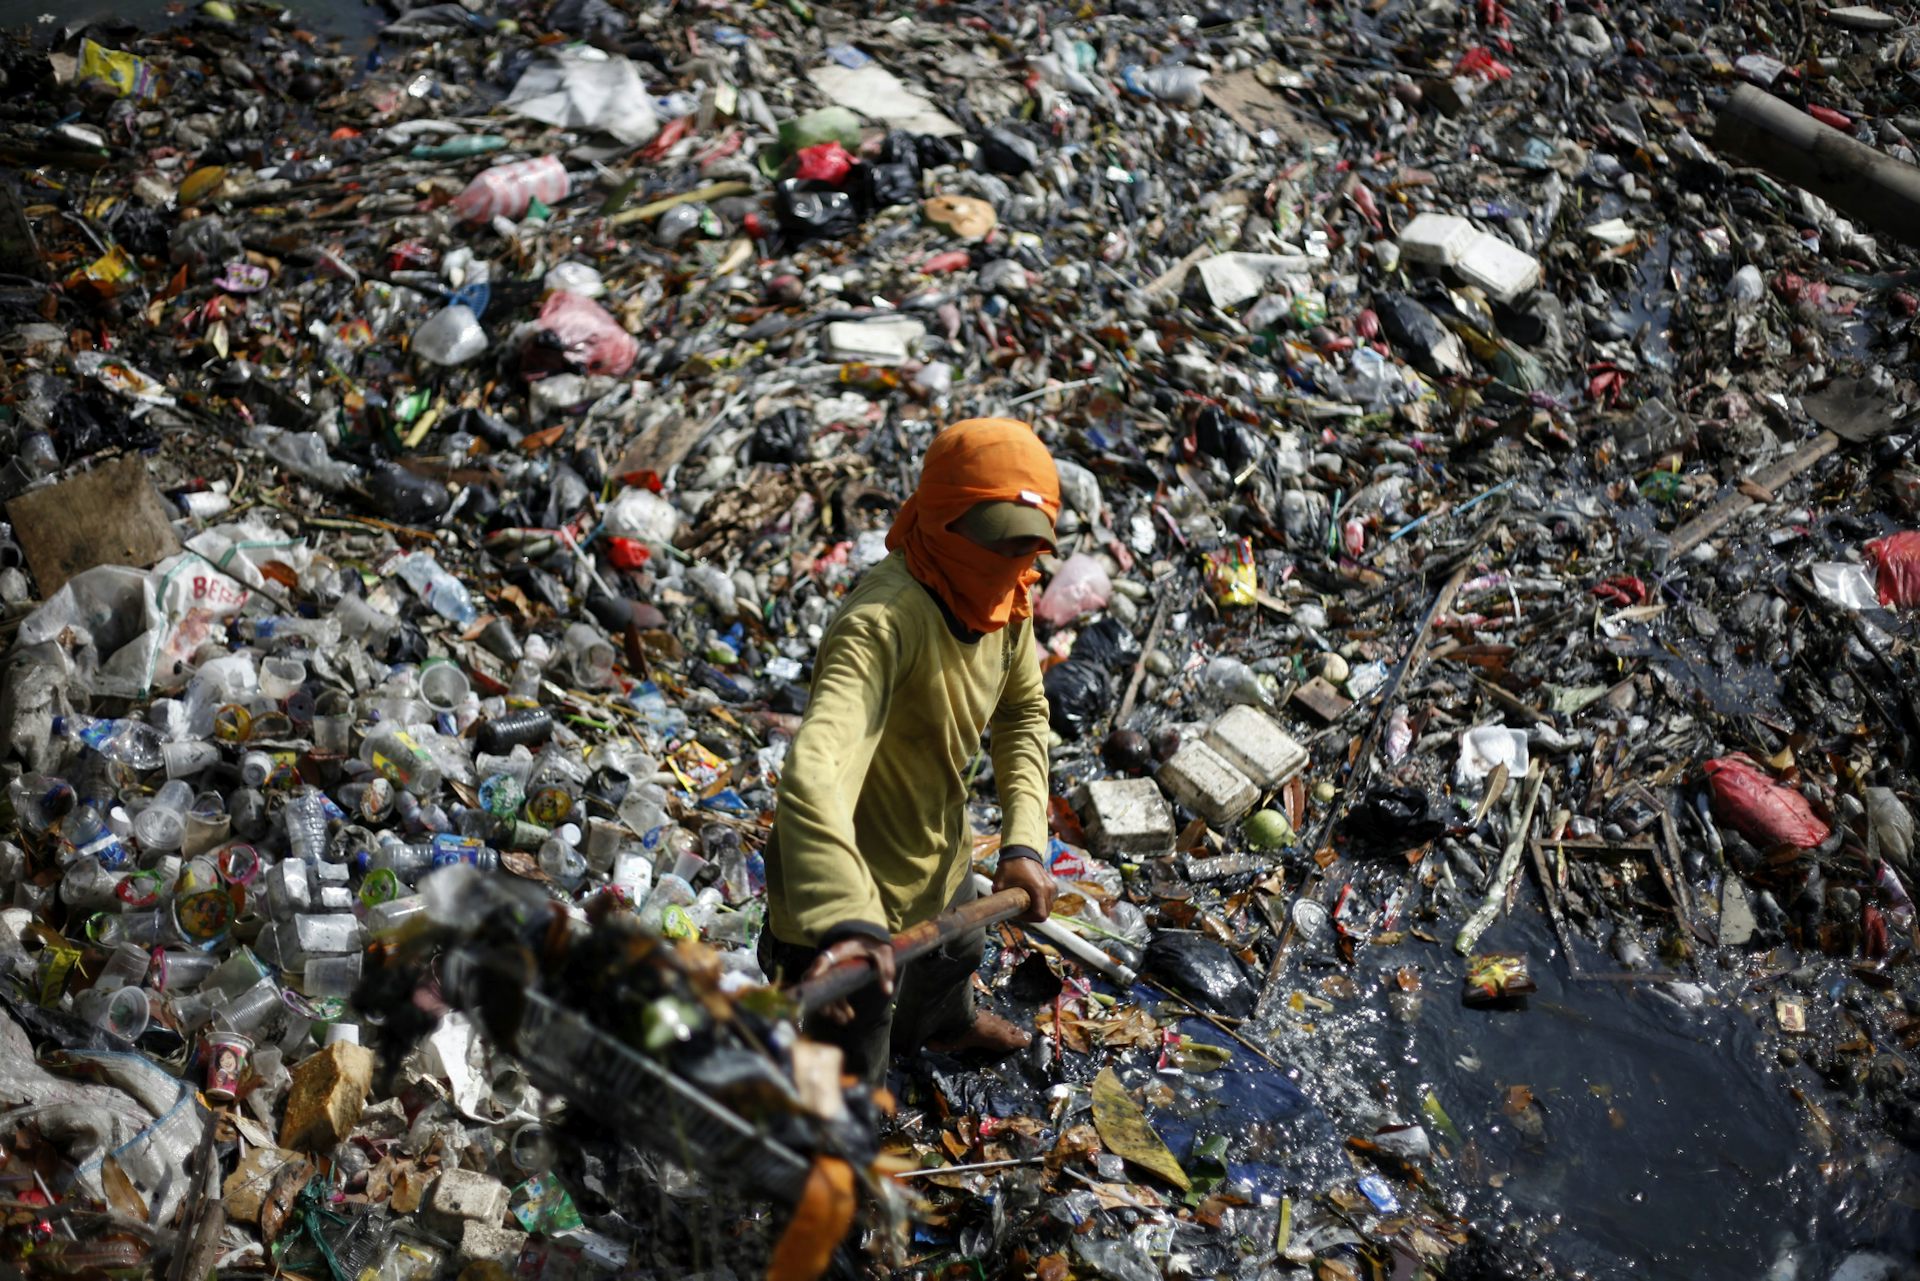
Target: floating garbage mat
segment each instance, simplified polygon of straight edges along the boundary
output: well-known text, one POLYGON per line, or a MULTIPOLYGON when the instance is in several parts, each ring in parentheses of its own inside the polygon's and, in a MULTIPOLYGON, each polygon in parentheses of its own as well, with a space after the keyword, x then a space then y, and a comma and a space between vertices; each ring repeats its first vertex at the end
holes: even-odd
POLYGON ((1907 10, 1511 3, 659 4, 636 0, 274 5, 208 1, 36 19, 0 43, 0 1202, 5 1266, 32 1278, 287 1276, 318 1281, 588 1281, 595 1276, 1029 1278, 1874 1280, 1920 1277, 1920 984, 1913 888, 1920 719, 1918 34, 1907 10))

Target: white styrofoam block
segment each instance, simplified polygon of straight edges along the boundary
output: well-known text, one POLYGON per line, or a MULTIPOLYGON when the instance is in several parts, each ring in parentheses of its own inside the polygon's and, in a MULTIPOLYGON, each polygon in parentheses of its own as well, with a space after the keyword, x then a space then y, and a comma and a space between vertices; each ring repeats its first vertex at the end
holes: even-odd
POLYGON ((1087 786, 1084 822, 1093 851, 1103 856, 1160 854, 1171 851, 1175 837, 1171 810, 1156 784, 1151 779, 1109 779, 1092 782, 1087 786))
POLYGON ((1276 722, 1253 706, 1243 704, 1230 709, 1212 725, 1204 736, 1204 741, 1262 790, 1267 790, 1287 780, 1302 770, 1308 761, 1308 751, 1283 730, 1276 722))
POLYGON ((1215 827, 1222 827, 1244 816, 1258 800, 1259 790, 1254 783, 1205 742, 1198 738, 1188 740, 1158 769, 1157 778, 1173 795, 1176 800, 1215 827))
POLYGON ((1541 266, 1537 259, 1489 233, 1478 233, 1466 251, 1454 265, 1453 270, 1464 282, 1477 286, 1497 302, 1508 303, 1538 285, 1541 275, 1541 266))
POLYGON ((1403 231, 1397 244, 1405 261, 1433 267, 1451 267, 1463 257, 1476 237, 1482 234, 1465 218, 1454 215, 1421 213, 1403 231))

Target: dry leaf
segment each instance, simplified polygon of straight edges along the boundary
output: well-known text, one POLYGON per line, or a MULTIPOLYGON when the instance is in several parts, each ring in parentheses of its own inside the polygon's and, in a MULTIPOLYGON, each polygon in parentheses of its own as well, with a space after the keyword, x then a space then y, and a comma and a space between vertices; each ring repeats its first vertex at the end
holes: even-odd
POLYGON ((1189 1187, 1189 1179, 1169 1149, 1147 1122, 1144 1112, 1133 1101, 1112 1068, 1102 1069, 1092 1088, 1092 1108, 1096 1127, 1105 1146, 1124 1159, 1166 1179, 1184 1191, 1189 1187))
POLYGON ((849 1230, 856 1207, 853 1171, 845 1161, 830 1156, 816 1159, 799 1203, 768 1264, 767 1281, 814 1281, 824 1273, 833 1254, 849 1230))

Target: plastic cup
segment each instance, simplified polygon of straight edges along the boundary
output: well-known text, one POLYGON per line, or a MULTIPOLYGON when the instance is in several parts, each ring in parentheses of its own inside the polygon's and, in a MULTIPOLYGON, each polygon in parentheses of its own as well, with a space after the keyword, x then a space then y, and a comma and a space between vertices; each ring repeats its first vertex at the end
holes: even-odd
POLYGON ((270 979, 263 979, 237 996, 231 998, 215 1011, 215 1024, 223 1030, 244 1033, 257 1032, 285 1005, 279 989, 270 979))
POLYGON ((338 1022, 327 1025, 322 1044, 331 1045, 338 1043, 352 1044, 356 1045, 360 1044, 360 1029, 357 1023, 338 1022))
POLYGON ((94 991, 107 992, 120 987, 141 985, 153 963, 153 954, 149 949, 132 943, 123 943, 116 946, 94 982, 94 991))
POLYGON ((617 652, 609 641, 593 627, 585 623, 573 623, 565 632, 563 642, 571 657, 577 678, 586 688, 601 688, 612 683, 617 652))
POLYGON ((314 997, 350 995, 359 982, 361 971, 361 956, 357 953, 340 956, 318 956, 309 958, 305 964, 301 988, 305 995, 314 997))
POLYGON ((82 1016, 103 1029, 129 1041, 137 1039, 148 1027, 151 1015, 150 1001, 145 990, 136 986, 121 986, 105 992, 96 986, 76 1000, 76 1008, 82 1016))
POLYGON ((233 1032, 219 1031, 211 1034, 205 1039, 206 1071, 206 1093, 209 1098, 221 1101, 230 1101, 236 1097, 241 1083, 246 1075, 253 1044, 250 1038, 233 1032))
POLYGON ((178 779, 197 774, 220 761, 220 751, 214 743, 202 741, 164 742, 161 749, 166 774, 169 779, 178 779))
POLYGON ((155 987, 166 992, 188 992, 204 984, 218 966, 218 959, 209 953, 194 949, 167 949, 157 952, 154 967, 155 987))
POLYGON ((554 1165, 559 1155, 558 1143, 547 1127, 537 1122, 529 1122, 520 1126, 513 1132, 508 1145, 508 1155, 515 1168, 529 1176, 543 1173, 554 1165))
POLYGON ((209 790, 198 793, 186 813, 186 830, 181 851, 191 857, 200 855, 218 846, 227 840, 231 832, 231 819, 223 794, 209 790))
POLYGON ((458 665, 448 660, 432 660, 421 668, 418 677, 419 696, 436 712, 450 714, 460 706, 470 691, 470 681, 458 665))
POLYGON ((278 705, 303 685, 307 676, 307 666, 303 660, 282 656, 266 658, 261 664, 259 680, 261 694, 278 705))
POLYGON ((164 785, 149 805, 133 819, 133 836, 144 849, 166 851, 180 849, 186 834, 186 813, 193 800, 193 789, 189 783, 175 778, 164 785))

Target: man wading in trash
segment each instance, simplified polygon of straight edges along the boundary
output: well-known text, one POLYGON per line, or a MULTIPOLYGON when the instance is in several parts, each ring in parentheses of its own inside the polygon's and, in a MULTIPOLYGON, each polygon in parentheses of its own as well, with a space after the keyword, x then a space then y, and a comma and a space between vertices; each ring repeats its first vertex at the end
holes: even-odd
POLYGON ((844 1049, 847 1070, 878 1085, 891 1054, 921 1047, 1006 1054, 1030 1043, 1031 1034, 974 1003, 971 979, 983 957, 984 933, 975 930, 895 971, 888 936, 971 899, 972 835, 966 812, 970 768, 987 727, 1003 819, 996 889, 1024 888, 1032 900, 1026 920, 1045 920, 1055 899, 1055 884, 1039 858, 1046 841, 1048 707, 1036 654, 1028 594, 1038 553, 1052 549, 1060 486, 1053 460, 1029 426, 1007 419, 958 422, 937 436, 927 452, 917 492, 904 504, 886 540, 891 554, 862 577, 831 622, 816 653, 811 699, 781 774, 774 836, 766 852, 770 922, 760 944, 761 967, 777 981, 810 978, 856 957, 876 966, 879 981, 809 1017, 807 1033, 844 1049))

